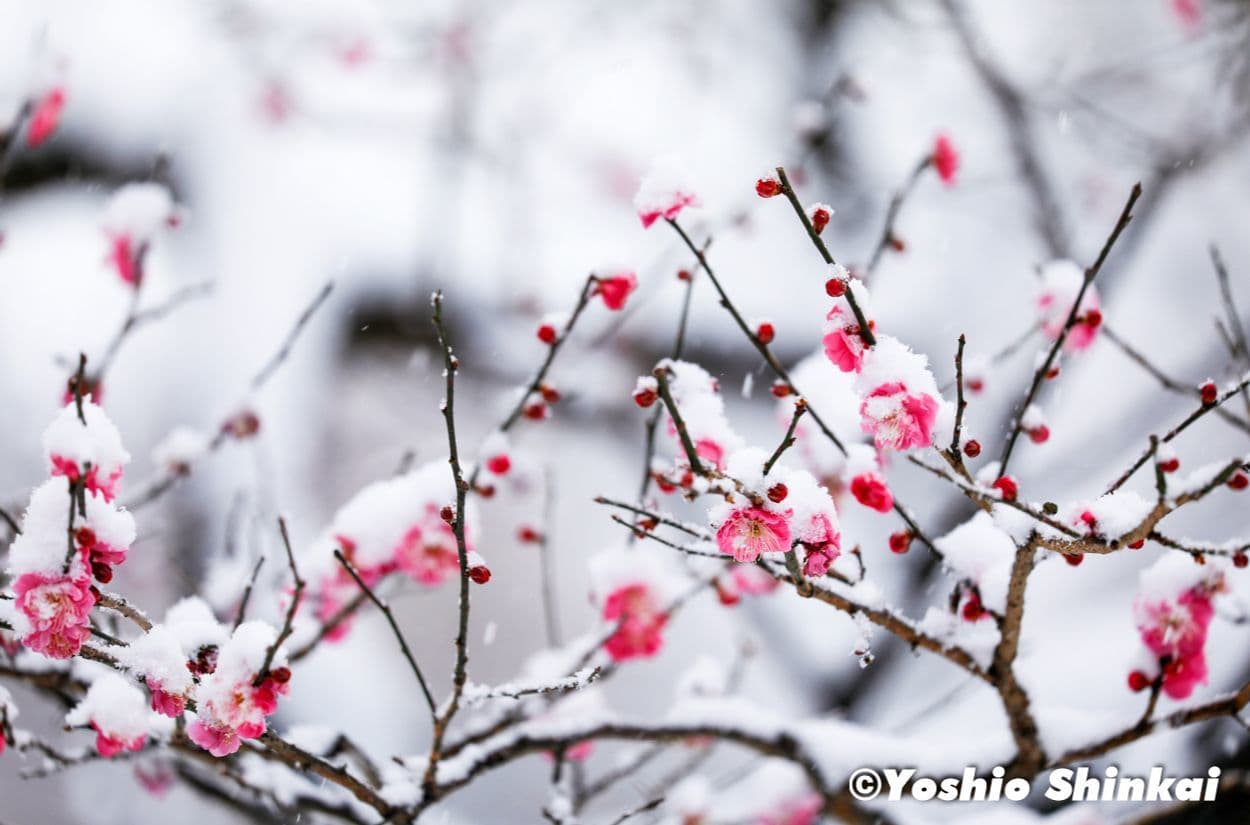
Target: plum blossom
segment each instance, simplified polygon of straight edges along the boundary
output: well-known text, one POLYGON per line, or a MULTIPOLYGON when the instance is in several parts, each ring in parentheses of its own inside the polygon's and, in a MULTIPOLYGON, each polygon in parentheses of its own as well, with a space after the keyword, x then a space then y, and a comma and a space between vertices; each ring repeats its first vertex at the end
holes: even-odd
POLYGON ((167 627, 157 624, 133 642, 119 654, 120 660, 136 675, 141 677, 149 691, 151 710, 173 719, 181 716, 194 685, 193 676, 187 665, 187 657, 177 635, 167 627))
POLYGON ((66 94, 64 88, 58 85, 49 89, 37 98, 33 104, 26 136, 27 147, 34 149, 40 146, 52 136, 59 126, 66 100, 66 94))
MULTIPOLYGON (((822 343, 826 357, 843 372, 857 373, 861 371, 867 347, 861 334, 861 327, 844 290, 834 301, 824 323, 822 343)), ((875 324, 870 313, 867 290, 861 284, 856 287, 856 299, 861 311, 868 320, 869 330, 875 330, 875 324)))
POLYGON ((719 601, 724 605, 731 606, 740 602, 743 596, 763 596, 774 592, 779 586, 779 582, 765 571, 754 565, 733 565, 714 583, 719 601))
POLYGON ((118 189, 106 203, 103 228, 109 243, 108 260, 124 283, 136 287, 142 282, 144 257, 160 229, 178 226, 182 219, 181 210, 176 206, 168 189, 160 184, 152 182, 128 183, 118 189))
MULTIPOLYGON (((1070 313, 1084 282, 1084 272, 1077 264, 1069 260, 1055 260, 1043 266, 1040 275, 1041 284, 1037 296, 1037 305, 1042 331, 1049 340, 1057 340, 1063 332, 1070 313)), ((1098 292, 1092 283, 1085 291, 1078 308, 1076 320, 1065 340, 1064 349, 1070 352, 1077 352, 1087 349, 1095 340, 1101 321, 1098 292)))
POLYGON ((112 578, 112 566, 123 561, 135 534, 133 519, 124 511, 116 509, 95 492, 85 492, 81 502, 85 515, 78 515, 69 548, 66 542, 66 514, 70 497, 70 483, 64 478, 53 478, 34 489, 22 519, 22 532, 10 546, 8 572, 14 578, 15 608, 15 630, 28 648, 51 658, 65 659, 75 655, 89 635, 88 615, 98 599, 91 578, 106 581, 112 578))
POLYGON ((914 353, 897 339, 883 335, 870 351, 857 383, 863 394, 860 410, 862 430, 873 435, 877 449, 904 451, 932 444, 939 415, 948 413, 924 356, 914 353))
POLYGON ((637 287, 638 283, 635 273, 626 271, 603 277, 599 277, 594 292, 601 297, 605 306, 610 310, 617 311, 623 309, 628 297, 637 287))
POLYGON ((868 471, 854 476, 851 480, 850 489, 855 499, 863 506, 881 513, 887 513, 892 510, 894 502, 893 496, 885 481, 880 474, 874 471, 868 471))
POLYGON ((73 726, 89 726, 96 731, 96 747, 101 756, 108 758, 124 751, 138 751, 143 748, 153 727, 146 700, 141 691, 118 674, 107 673, 92 683, 82 701, 66 715, 66 724, 73 726))
POLYGON ((1187 699, 1197 686, 1206 684, 1208 675, 1205 646, 1209 626, 1214 614, 1212 598, 1225 590, 1223 567, 1213 562, 1199 567, 1182 554, 1165 557, 1142 573, 1139 594, 1134 604, 1134 616, 1143 645, 1155 657, 1164 693, 1172 699, 1187 699))
MULTIPOLYGON (((338 641, 348 633, 349 622, 338 614, 360 590, 351 576, 334 558, 336 549, 350 562, 365 583, 372 587, 391 574, 402 573, 421 585, 435 586, 459 574, 459 555, 455 533, 441 511, 455 499, 455 491, 444 462, 429 462, 401 476, 368 484, 339 509, 328 526, 309 550, 303 563, 316 585, 309 595, 316 617, 323 622, 340 619, 326 638, 338 641)), ((466 512, 466 547, 472 554, 473 509, 466 512)))
POLYGON ((676 156, 667 155, 658 159, 641 182, 633 203, 644 228, 648 228, 658 220, 674 220, 684 208, 700 206, 699 198, 694 194, 687 171, 676 156))
POLYGON ((42 442, 51 474, 64 476, 72 482, 82 480, 87 490, 101 494, 108 502, 113 500, 130 456, 123 446, 119 432, 100 406, 85 398, 82 403, 82 419, 74 402, 64 406, 44 432, 42 442))
POLYGON ((21 641, 27 648, 54 659, 68 659, 75 655, 90 635, 89 614, 96 601, 89 578, 84 575, 75 577, 65 574, 25 573, 17 578, 14 585, 17 609, 28 625, 21 641))
POLYGON ((761 556, 788 552, 791 548, 791 532, 787 514, 751 505, 734 509, 721 521, 716 533, 716 543, 721 553, 731 556, 738 562, 753 562, 761 556))
MULTIPOLYGON (((690 362, 666 360, 657 365, 669 371, 668 383, 671 395, 680 412, 700 460, 718 469, 723 469, 726 457, 741 447, 741 439, 729 424, 717 381, 701 367, 690 362)), ((667 417, 666 432, 675 442, 679 439, 672 417, 667 417)))
POLYGON ((935 140, 934 148, 931 158, 932 164, 940 179, 949 186, 954 184, 960 161, 959 154, 954 144, 946 134, 939 134, 935 140))
POLYGON ((266 730, 266 717, 276 712, 278 699, 289 691, 290 670, 285 666, 285 656, 280 650, 273 658, 269 672, 256 684, 269 649, 278 638, 275 629, 261 621, 249 621, 240 625, 220 650, 214 670, 202 678, 197 691, 197 719, 188 725, 187 732, 192 740, 215 756, 220 757, 235 752, 240 746, 240 740, 260 737, 266 730))
POLYGON ((648 658, 658 653, 663 643, 663 631, 668 621, 668 606, 678 593, 679 574, 671 570, 665 561, 652 550, 639 548, 626 549, 622 548, 603 552, 592 558, 590 564, 594 600, 599 605, 602 619, 616 626, 603 648, 613 660, 619 662, 637 658, 648 658))

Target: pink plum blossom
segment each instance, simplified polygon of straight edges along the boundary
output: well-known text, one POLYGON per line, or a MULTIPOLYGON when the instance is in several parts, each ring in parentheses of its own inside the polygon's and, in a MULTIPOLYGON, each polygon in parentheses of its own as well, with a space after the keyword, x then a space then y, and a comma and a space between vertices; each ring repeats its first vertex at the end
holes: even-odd
POLYGON ((30 629, 23 638, 23 644, 31 650, 56 659, 68 659, 77 653, 90 634, 88 616, 96 600, 89 578, 84 577, 74 578, 68 575, 37 573, 31 572, 19 576, 14 585, 17 608, 29 623, 30 629))
POLYGON ((717 529, 716 540, 721 553, 732 556, 739 562, 753 562, 762 555, 789 552, 791 544, 791 532, 787 516, 761 507, 749 506, 732 510, 717 529))
POLYGON ((907 450, 931 444, 939 406, 938 401, 930 394, 911 392, 903 382, 892 382, 878 385, 868 393, 860 407, 861 425, 864 431, 873 435, 878 449, 907 450))
MULTIPOLYGON (((1051 341, 1057 340, 1062 333, 1084 281, 1084 273, 1077 264, 1068 260, 1058 260, 1046 264, 1041 270, 1041 285, 1037 295, 1037 306, 1043 334, 1051 341)), ((1095 340, 1101 323, 1100 300, 1096 288, 1091 284, 1085 291, 1077 311, 1077 317, 1065 340, 1064 348, 1071 353, 1086 350, 1095 340)))
POLYGON ((602 616, 605 620, 617 623, 617 628, 603 647, 614 661, 620 662, 635 658, 644 658, 656 655, 662 644, 662 632, 667 622, 668 617, 649 586, 643 582, 622 586, 609 594, 603 603, 602 616))
POLYGON ((60 123, 66 99, 65 89, 57 85, 46 92, 34 102, 26 137, 26 143, 29 148, 36 148, 44 143, 55 133, 60 123))
MULTIPOLYGON (((827 315, 822 340, 824 351, 829 361, 844 372, 858 373, 862 368, 864 356, 867 348, 860 334, 860 326, 855 317, 843 300, 839 300, 827 315)), ((875 322, 869 321, 870 330, 875 329, 875 322)))
POLYGON ((634 199, 634 206, 644 228, 649 228, 659 219, 674 220, 685 207, 698 207, 700 203, 689 182, 686 171, 675 157, 667 156, 659 159, 641 182, 634 199))

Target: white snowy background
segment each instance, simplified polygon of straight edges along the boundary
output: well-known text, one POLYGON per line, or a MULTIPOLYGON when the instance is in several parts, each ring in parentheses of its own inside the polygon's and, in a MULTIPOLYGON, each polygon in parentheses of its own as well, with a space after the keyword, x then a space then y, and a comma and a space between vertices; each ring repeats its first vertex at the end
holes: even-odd
MULTIPOLYGON (((519 523, 544 523, 543 474, 555 481, 550 522, 561 623, 569 633, 591 625, 585 558, 621 538, 593 494, 633 499, 641 464, 643 414, 629 401, 634 379, 668 351, 682 293, 674 271, 691 263, 665 227, 643 231, 629 201, 653 157, 676 152, 695 173, 704 208, 683 219, 699 238, 715 235, 708 255, 743 312, 777 324, 777 351, 791 364, 816 349, 825 308, 822 265, 785 203, 757 199, 753 181, 779 163, 805 170, 801 192, 838 210, 824 236, 839 259, 862 264, 877 239, 889 196, 942 131, 957 143, 964 161, 954 188, 925 177, 898 222, 907 251, 886 256, 873 282, 878 323, 931 357, 939 382, 949 379, 956 336, 967 333, 970 352, 993 353, 1033 323, 1034 269, 1058 252, 1089 264, 1136 180, 1147 186, 1140 215, 1100 279, 1108 325, 1185 383, 1229 377, 1207 245, 1219 243, 1240 296, 1250 307, 1249 154, 1245 141, 1247 4, 1209 0, 1197 28, 1186 27, 1167 0, 1038 0, 960 3, 986 54, 1026 96, 1028 128, 1062 211, 1063 248, 1047 248, 1005 124, 939 2, 684 0, 393 3, 314 0, 0 3, 0 100, 18 100, 53 81, 67 90, 63 127, 45 147, 13 159, 0 196, 0 502, 17 507, 43 475, 38 435, 57 408, 75 354, 98 356, 125 314, 128 292, 105 263, 102 204, 121 182, 146 178, 159 156, 188 219, 152 249, 143 299, 152 304, 188 285, 211 281, 212 293, 128 339, 108 377, 104 402, 136 458, 129 479, 149 477, 152 448, 176 425, 209 430, 239 402, 304 305, 328 279, 336 286, 279 373, 255 400, 263 425, 258 440, 228 445, 158 505, 137 512, 140 538, 115 585, 157 612, 207 579, 227 603, 260 552, 282 573, 274 517, 285 514, 297 544, 308 544, 353 491, 392 472, 408 449, 421 461, 444 455, 440 374, 429 331, 428 292, 441 286, 462 361, 462 439, 470 455, 545 352, 532 331, 543 312, 569 309, 588 271, 635 267, 642 285, 623 316, 594 307, 553 373, 566 398, 551 421, 517 430, 518 488, 484 505, 480 542, 495 578, 474 592, 472 678, 506 680, 544 643, 535 551, 512 538, 519 523)), ((838 716, 992 765, 1011 755, 1005 719, 993 693, 947 663, 874 637, 877 662, 863 671, 852 653, 859 632, 848 617, 781 593, 727 611, 705 596, 674 622, 659 658, 629 665, 605 689, 614 709, 645 718, 668 707, 674 682, 698 654, 729 662, 746 639, 753 648, 742 693, 781 714, 838 716)), ((1031 578, 1020 668, 1054 751, 1134 720, 1143 703, 1123 682, 1138 643, 1130 610, 1139 571, 1165 551, 1152 545, 1140 553, 1088 558, 1078 569, 1051 559, 1031 578)), ((1037 498, 1097 494, 1156 432, 1191 410, 1102 340, 1047 391, 1050 443, 1020 445, 1016 471, 1037 498)), ((352 730, 379 758, 423 751, 429 726, 380 615, 366 609, 349 640, 302 665, 276 722, 317 721, 352 730)), ((124 766, 88 766, 52 779, 21 781, 16 756, 0 756, 0 820, 7 825, 235 820, 185 789, 158 800, 143 793, 124 766)), ((696 284, 689 354, 721 379, 738 430, 769 449, 781 435, 767 375, 703 282, 696 284)), ((913 617, 946 598, 952 580, 930 570, 920 547, 899 558, 885 548, 895 521, 850 504, 843 515, 845 543, 860 543, 874 581, 913 617)), ((430 822, 537 822, 550 767, 535 756, 454 797, 428 816, 430 822)), ((1246 732, 1232 721, 1155 737, 1113 755, 1123 766, 1199 770, 1245 750, 1246 732)), ((453 587, 396 597, 397 611, 423 664, 445 685, 455 621, 453 587)), ((1006 418, 1033 365, 1036 342, 992 374, 967 414, 970 431, 997 454, 1006 418)), ((893 484, 934 536, 971 514, 948 487, 899 461, 888 469, 893 484)), ((1245 502, 1225 495, 1173 517, 1169 532, 1212 540, 1250 532, 1245 502)), ((1245 627, 1217 618, 1209 647, 1212 694, 1242 684, 1250 670, 1245 627)), ((1244 451, 1245 436, 1211 417, 1177 443, 1189 466, 1244 451)), ((1032 821, 1002 808, 924 810, 920 821, 1032 821)), ((735 776, 750 759, 727 748, 706 767, 708 777, 735 776)), ((641 778, 600 803, 609 814, 646 800, 641 778)), ((18 690, 25 726, 39 728, 40 707, 18 690)), ((1236 614, 1246 576, 1234 576, 1226 613, 1236 614)), ((872 764, 851 739, 844 764, 872 764)), ((620 748, 601 746, 603 767, 620 748)))

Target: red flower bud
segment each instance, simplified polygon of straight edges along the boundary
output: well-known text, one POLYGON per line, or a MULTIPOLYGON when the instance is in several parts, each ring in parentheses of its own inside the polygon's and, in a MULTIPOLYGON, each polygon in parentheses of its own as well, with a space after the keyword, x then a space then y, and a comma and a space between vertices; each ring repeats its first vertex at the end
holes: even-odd
POLYGON ((561 394, 557 388, 544 382, 540 384, 539 391, 545 401, 549 404, 554 404, 559 402, 561 398, 561 394))
POLYGON ((1003 476, 995 481, 992 486, 994 489, 998 490, 1003 500, 1009 502, 1015 502, 1018 496, 1018 486, 1016 481, 1010 476, 1003 476))
POLYGON ((1134 692, 1140 692, 1151 685, 1151 680, 1146 674, 1139 670, 1135 670, 1128 675, 1128 687, 1134 692))
POLYGON ((491 579, 491 573, 488 567, 484 565, 477 565, 469 568, 468 573, 469 578, 476 584, 485 584, 491 579))
POLYGON ((781 194, 782 190, 781 184, 777 179, 770 177, 765 177, 757 180, 756 187, 756 191, 759 196, 763 198, 769 198, 781 194))
POLYGON ((486 468, 492 473, 496 475, 503 475, 509 472, 511 465, 510 457, 507 454, 501 453, 488 458, 486 462, 486 468))
POLYGON ((1047 425, 1038 425, 1040 426, 1026 430, 1027 435, 1033 443, 1038 444, 1046 443, 1050 436, 1050 431, 1047 425))
POLYGON ((775 381, 771 387, 771 393, 774 397, 781 398, 789 396, 791 392, 789 386, 785 383, 781 381, 775 381))
POLYGON ((787 497, 788 493, 788 487, 783 483, 777 483, 768 489, 767 495, 770 500, 775 503, 779 503, 787 497))
POLYGON ((648 388, 644 388, 635 391, 633 395, 634 402, 641 408, 648 408, 654 404, 658 398, 658 394, 655 390, 648 388))
POLYGON ((1238 470, 1227 482, 1227 486, 1234 491, 1241 491, 1246 489, 1250 484, 1250 477, 1245 472, 1238 470))
POLYGON ((1245 569, 1249 563, 1250 565, 1250 560, 1244 552, 1237 552, 1232 557, 1232 561, 1235 567, 1241 569, 1245 569))
POLYGON ((775 329, 772 323, 768 322, 763 322, 758 327, 756 331, 756 336, 760 343, 766 345, 772 342, 775 336, 775 329))
POLYGON ((845 294, 847 290, 847 284, 845 280, 837 278, 831 278, 826 281, 825 288, 827 294, 831 297, 837 298, 845 294))
POLYGON ((455 519, 455 509, 450 505, 444 505, 440 510, 440 517, 447 523, 452 523, 455 519))
POLYGON ((1206 381, 1199 388, 1203 405, 1208 406, 1215 404, 1218 397, 1218 391, 1214 381, 1206 381))
POLYGON ((896 554, 903 554, 908 551, 913 538, 912 533, 907 530, 892 533, 889 538, 889 547, 892 552, 896 554))
POLYGON ((522 525, 517 532, 517 539, 524 543, 538 543, 541 539, 541 535, 538 530, 531 526, 527 525, 522 525))
POLYGON ((1095 307, 1086 312, 1083 318, 1083 323, 1089 327, 1096 328, 1101 325, 1103 318, 1101 311, 1095 307))
POLYGON ((538 328, 536 333, 539 340, 547 344, 554 344, 557 339, 557 332, 554 326, 548 323, 543 323, 538 328))
POLYGON ((1063 554, 1064 560, 1071 566, 1076 567, 1081 565, 1085 557, 1084 554, 1063 554))
POLYGON ((963 453, 969 458, 977 458, 981 452, 981 446, 976 439, 965 442, 963 446, 963 453))
POLYGON ((811 221, 814 230, 817 234, 821 234, 830 221, 831 217, 829 211, 823 208, 817 208, 812 212, 811 221))

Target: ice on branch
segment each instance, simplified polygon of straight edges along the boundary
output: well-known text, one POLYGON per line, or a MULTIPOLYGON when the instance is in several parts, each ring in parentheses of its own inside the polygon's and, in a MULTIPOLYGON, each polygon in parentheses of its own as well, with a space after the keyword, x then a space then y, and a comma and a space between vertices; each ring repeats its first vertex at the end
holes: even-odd
POLYGON ((648 228, 658 220, 675 220, 685 207, 698 207, 701 203, 696 195, 687 170, 676 156, 666 155, 656 160, 650 171, 643 177, 633 203, 644 228, 648 228))

